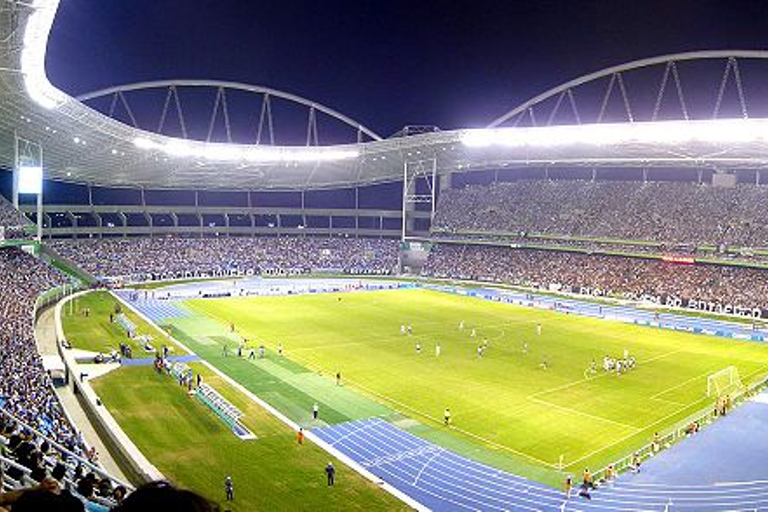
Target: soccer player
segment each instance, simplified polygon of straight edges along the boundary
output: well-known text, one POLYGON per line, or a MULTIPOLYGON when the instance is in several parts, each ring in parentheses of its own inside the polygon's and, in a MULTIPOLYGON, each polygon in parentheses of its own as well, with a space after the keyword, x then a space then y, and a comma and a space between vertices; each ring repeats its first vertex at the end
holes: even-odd
POLYGON ((548 358, 545 355, 544 357, 540 363, 539 367, 543 370, 548 370, 549 368, 548 358))
POLYGON ((412 330, 413 332, 412 325, 408 325, 407 327, 407 331, 408 335, 412 335, 412 330))
POLYGON ((255 348, 251 346, 250 351, 248 358, 250 360, 254 360, 256 357, 255 348))
POLYGON ((439 342, 440 341, 437 341, 435 347, 435 356, 438 357, 440 356, 441 352, 441 346, 439 342))
POLYGON ((462 319, 459 324, 459 330, 463 330, 464 328, 464 322, 462 319))
POLYGON ((222 349, 222 353, 223 357, 228 357, 228 346, 225 344, 224 344, 222 349))
POLYGON ((529 352, 529 346, 527 342, 524 342, 522 347, 522 351, 524 355, 527 355, 529 352))
POLYGON ((336 374, 336 385, 339 386, 341 385, 341 374, 342 373, 338 372, 336 374))
POLYGON ((622 362, 619 360, 618 359, 615 363, 616 375, 619 377, 622 371, 622 362))
POLYGON ((446 408, 444 412, 444 424, 445 426, 449 426, 451 419, 451 413, 449 408, 446 408))
POLYGON ((420 342, 417 342, 415 346, 417 355, 420 355, 421 353, 421 346, 420 342))
POLYGON ((312 409, 313 420, 318 420, 319 412, 319 407, 317 403, 315 402, 312 409))
POLYGON ((228 474, 225 479, 224 484, 226 496, 226 501, 233 501, 234 497, 234 492, 233 483, 231 478, 228 474))
POLYGON ((471 338, 475 338, 476 336, 476 332, 475 328, 472 328, 470 335, 471 338))
POLYGON ((482 358, 483 354, 483 346, 478 344, 477 351, 478 358, 482 358))
POLYGON ((593 358, 590 364, 589 371, 589 373, 594 375, 595 374, 597 373, 597 367, 595 359, 593 358))
POLYGON ((536 329, 537 335, 541 335, 542 333, 542 327, 540 323, 537 323, 537 325, 536 329))
POLYGON ((405 324, 401 324, 400 329, 401 335, 405 335, 406 333, 406 328, 405 324))

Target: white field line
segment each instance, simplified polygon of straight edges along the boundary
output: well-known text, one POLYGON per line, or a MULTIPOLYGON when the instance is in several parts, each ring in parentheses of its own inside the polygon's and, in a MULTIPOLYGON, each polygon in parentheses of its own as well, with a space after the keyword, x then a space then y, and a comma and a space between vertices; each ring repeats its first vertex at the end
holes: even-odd
MULTIPOLYGON (((444 423, 443 419, 437 417, 423 412, 406 404, 382 394, 369 389, 355 381, 346 379, 345 382, 371 396, 390 404, 394 404, 397 408, 406 410, 418 416, 429 420, 440 425, 444 423)), ((511 453, 550 468, 556 468, 555 464, 544 461, 534 456, 499 443, 490 440, 468 431, 451 425, 450 429, 488 445, 511 453)), ((293 358, 296 362, 315 370, 317 366, 301 359, 293 358)))
POLYGON ((684 386, 696 380, 707 376, 713 373, 711 370, 707 370, 707 371, 703 373, 691 378, 684 381, 676 385, 661 391, 655 394, 650 397, 652 399, 657 399, 661 396, 669 392, 684 386))
POLYGON ((546 401, 541 399, 528 397, 528 400, 544 406, 554 408, 570 414, 582 416, 598 421, 612 424, 637 432, 641 431, 643 429, 620 422, 601 417, 595 415, 546 401))
MULTIPOLYGON (((614 446, 623 442, 637 434, 637 432, 623 437, 611 443, 603 446, 569 463, 566 467, 571 467, 585 460, 614 446)), ((679 414, 694 404, 688 404, 678 409, 674 412, 646 426, 639 431, 647 430, 655 426, 664 422, 670 418, 679 414)))
MULTIPOLYGON (((540 391, 530 395, 526 398, 537 398, 540 396, 548 394, 582 384, 586 382, 614 375, 614 372, 608 371, 594 377, 584 378, 559 386, 540 391)), ((652 362, 678 353, 683 350, 679 349, 673 351, 667 352, 642 361, 638 361, 637 365, 644 365, 652 362)))
MULTIPOLYGON (((429 512, 429 508, 425 506, 410 496, 390 484, 384 482, 357 462, 326 442, 310 431, 305 431, 306 438, 342 462, 368 480, 376 484, 387 492, 419 512, 429 512)), ((212 371, 237 390, 295 431, 299 430, 299 425, 250 391, 207 361, 201 358, 202 364, 212 371)), ((110 291, 110 294, 142 318, 161 332, 165 332, 150 319, 129 303, 110 291)), ((166 333, 166 337, 172 340, 189 353, 196 355, 193 351, 172 336, 166 333)))
MULTIPOLYGON (((570 462, 566 467, 571 467, 588 458, 594 455, 623 442, 632 437, 635 434, 631 434, 626 436, 585 455, 580 458, 570 462)), ((642 430, 649 430, 653 427, 663 423, 670 418, 681 413, 684 410, 694 405, 699 402, 703 402, 704 398, 697 402, 693 402, 662 418, 644 427, 642 430)), ((759 373, 766 370, 764 368, 763 369, 757 370, 749 374, 745 378, 745 380, 750 378, 759 373)))

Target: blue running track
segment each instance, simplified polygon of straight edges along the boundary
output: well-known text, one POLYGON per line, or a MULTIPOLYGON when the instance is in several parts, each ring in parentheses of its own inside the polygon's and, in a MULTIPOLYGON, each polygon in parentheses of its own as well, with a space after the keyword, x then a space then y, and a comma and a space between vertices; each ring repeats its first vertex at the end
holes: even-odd
MULTIPOLYGON (((365 467, 379 478, 435 511, 564 511, 656 511, 663 512, 768 511, 768 480, 698 485, 675 485, 671 483, 642 483, 623 476, 615 483, 593 492, 591 501, 575 496, 566 500, 563 492, 469 459, 413 435, 381 419, 375 418, 315 429, 313 433, 365 467)), ((729 466, 739 461, 729 459, 725 453, 719 452, 710 456, 724 455, 720 469, 725 475, 729 466)), ((704 459, 703 464, 712 464, 712 460, 704 459)))

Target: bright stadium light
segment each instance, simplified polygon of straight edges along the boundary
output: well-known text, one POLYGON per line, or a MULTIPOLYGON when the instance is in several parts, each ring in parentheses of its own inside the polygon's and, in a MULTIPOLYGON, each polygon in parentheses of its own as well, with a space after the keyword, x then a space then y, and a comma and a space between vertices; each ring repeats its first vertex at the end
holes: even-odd
POLYGON ((33 194, 38 195, 42 192, 43 174, 43 169, 39 166, 20 166, 18 174, 18 194, 33 194))
POLYGON ((568 145, 615 145, 629 143, 643 143, 672 144, 697 141, 704 142, 743 143, 756 142, 768 140, 768 119, 726 119, 724 120, 692 121, 664 121, 615 124, 599 124, 545 127, 523 127, 471 130, 465 131, 461 137, 462 143, 469 148, 481 148, 495 146, 514 148, 530 146, 541 147, 550 147, 568 145))
POLYGON ((21 69, 24 79, 25 88, 31 99, 41 106, 47 109, 54 109, 66 102, 67 96, 50 83, 45 72, 45 58, 47 39, 57 11, 59 0, 36 0, 32 5, 32 11, 28 17, 24 33, 22 50, 20 59, 21 69))
POLYGON ((165 142, 159 142, 146 137, 136 137, 133 142, 136 147, 140 149, 161 153, 170 157, 203 159, 214 162, 231 162, 260 163, 281 162, 290 163, 335 161, 355 158, 359 157, 359 150, 352 148, 343 149, 335 148, 297 147, 275 147, 253 146, 219 143, 210 143, 172 139, 165 142))

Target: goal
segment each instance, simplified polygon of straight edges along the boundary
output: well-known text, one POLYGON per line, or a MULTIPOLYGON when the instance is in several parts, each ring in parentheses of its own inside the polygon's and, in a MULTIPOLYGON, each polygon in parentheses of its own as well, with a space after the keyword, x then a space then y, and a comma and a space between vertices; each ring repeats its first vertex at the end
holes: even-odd
POLYGON ((737 367, 730 366, 708 376, 707 385, 707 397, 720 397, 726 395, 735 395, 742 390, 743 387, 737 367))

